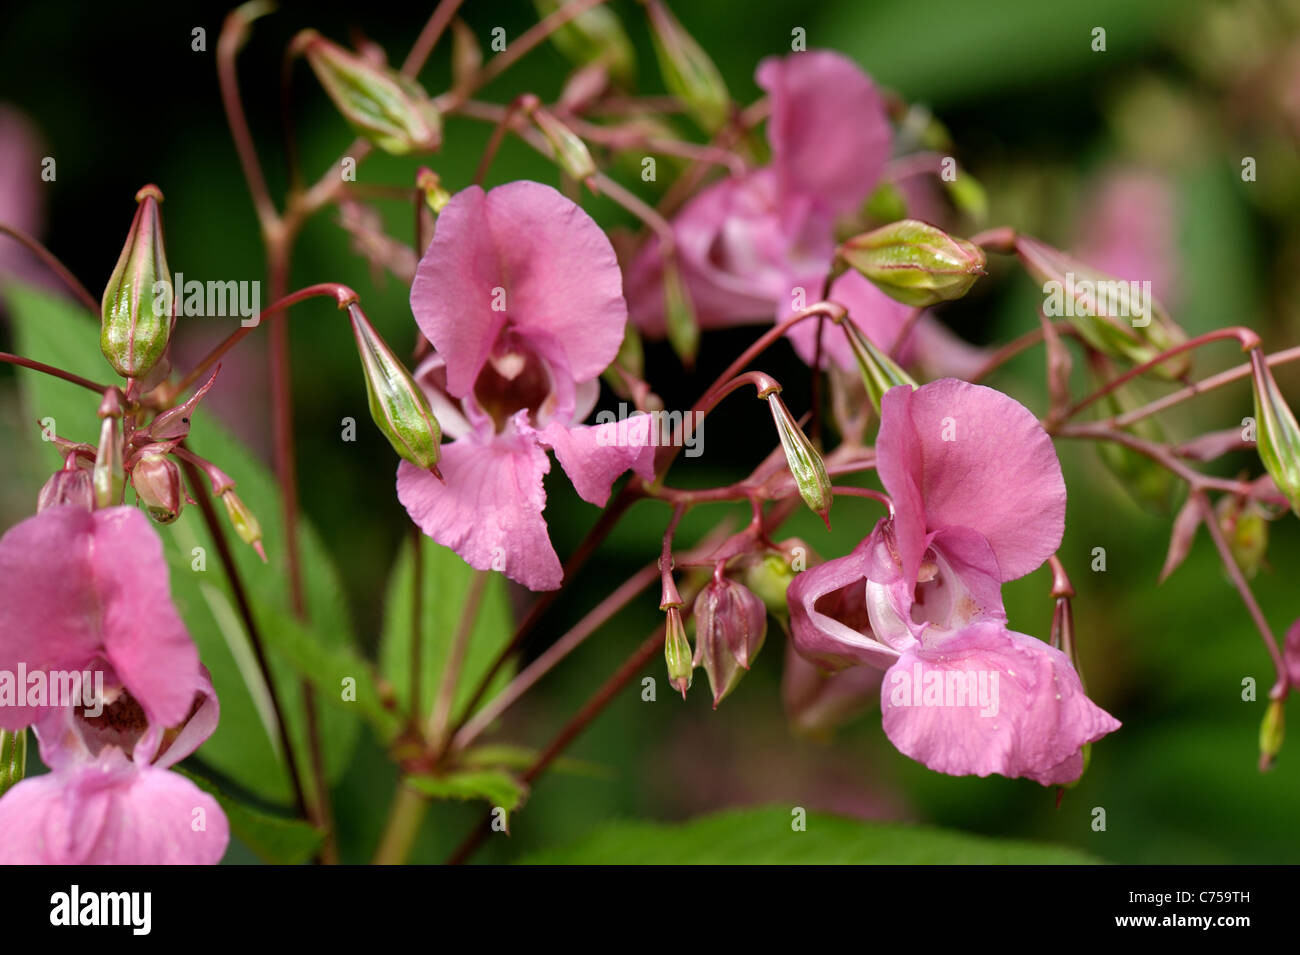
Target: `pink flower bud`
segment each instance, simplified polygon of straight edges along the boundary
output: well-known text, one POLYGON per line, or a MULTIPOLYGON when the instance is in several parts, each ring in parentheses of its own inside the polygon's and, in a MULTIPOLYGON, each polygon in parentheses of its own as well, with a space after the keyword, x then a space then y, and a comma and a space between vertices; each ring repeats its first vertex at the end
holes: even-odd
POLYGON ((81 467, 71 467, 55 472, 47 481, 39 493, 37 509, 38 513, 50 507, 68 505, 81 507, 88 511, 94 510, 94 492, 91 471, 81 467))
POLYGON ((766 633, 767 614, 763 602, 752 592, 742 585, 726 577, 716 576, 696 597, 694 608, 696 624, 696 649, 693 664, 705 668, 714 697, 714 707, 734 689, 762 647, 766 633))
POLYGON ((150 515, 158 523, 167 524, 177 520, 184 502, 184 493, 180 469, 174 461, 160 454, 145 454, 138 459, 132 469, 131 480, 136 493, 150 515))

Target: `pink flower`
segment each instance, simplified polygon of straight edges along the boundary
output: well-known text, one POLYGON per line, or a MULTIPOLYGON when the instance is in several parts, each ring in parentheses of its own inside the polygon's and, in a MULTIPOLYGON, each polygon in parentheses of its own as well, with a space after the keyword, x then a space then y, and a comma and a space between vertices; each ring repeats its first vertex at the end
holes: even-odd
POLYGON ((850 554, 797 575, 788 592, 794 646, 805 657, 831 669, 863 664, 886 670, 880 695, 885 733, 900 751, 937 771, 953 774, 1026 776, 1046 785, 1068 782, 1082 773, 1082 746, 1118 728, 1118 722, 1089 701, 1066 655, 1038 640, 1007 629, 1000 585, 1034 570, 1059 547, 1064 525, 1065 487, 1051 440, 1028 410, 998 391, 947 378, 916 389, 898 387, 885 394, 876 451, 879 474, 892 502, 892 513, 850 554))
MULTIPOLYGON (((762 61, 756 73, 757 83, 770 94, 771 112, 767 133, 772 150, 772 164, 741 177, 730 177, 707 188, 686 205, 673 223, 679 264, 703 328, 783 317, 795 311, 799 296, 806 305, 819 300, 835 249, 834 225, 837 218, 858 208, 879 180, 891 150, 891 133, 882 99, 869 77, 850 59, 830 51, 810 51, 762 61)), ((662 254, 657 242, 649 243, 628 271, 633 318, 647 334, 663 335, 662 254)), ((811 362, 816 334, 791 337, 802 358, 811 362)))
POLYGON ((626 313, 619 270, 610 241, 588 215, 549 186, 516 181, 485 193, 475 185, 456 195, 441 212, 433 240, 418 267, 410 298, 416 321, 437 352, 416 373, 448 438, 439 465, 446 483, 404 461, 399 467, 396 492, 414 521, 437 542, 451 548, 477 569, 497 569, 534 590, 558 588, 563 573, 546 531, 543 478, 551 467, 545 449, 551 447, 582 498, 603 507, 615 479, 629 468, 648 480, 653 477, 654 453, 649 415, 590 427, 581 425, 598 398, 600 373, 612 362, 624 337, 626 313))
POLYGON ((224 853, 228 839, 227 821, 216 802, 183 777, 165 771, 192 751, 215 729, 219 714, 215 692, 170 597, 168 572, 159 538, 142 512, 129 506, 92 511, 72 506, 52 506, 17 525, 0 538, 0 703, 0 725, 12 731, 33 724, 48 774, 24 780, 0 798, 0 863, 133 864, 216 863, 224 853))
POLYGON ((82 706, 47 711, 35 727, 43 760, 52 768, 50 773, 25 779, 0 797, 0 864, 142 865, 215 864, 223 857, 229 840, 228 822, 217 801, 186 778, 167 769, 196 749, 213 732, 220 716, 217 701, 206 672, 199 668, 187 682, 191 691, 190 713, 181 727, 166 733, 146 718, 143 708, 119 686, 105 693, 111 700, 100 717, 90 717, 82 706))
MULTIPOLYGON (((91 512, 78 507, 55 506, 21 522, 0 538, 0 671, 34 673, 95 671, 109 673, 140 704, 151 725, 170 726, 180 723, 189 712, 194 696, 193 675, 199 671, 198 653, 170 598, 168 571, 160 540, 142 511, 125 505, 91 512)), ((0 708, 0 726, 14 731, 33 723, 52 707, 27 705, 27 697, 0 708)))

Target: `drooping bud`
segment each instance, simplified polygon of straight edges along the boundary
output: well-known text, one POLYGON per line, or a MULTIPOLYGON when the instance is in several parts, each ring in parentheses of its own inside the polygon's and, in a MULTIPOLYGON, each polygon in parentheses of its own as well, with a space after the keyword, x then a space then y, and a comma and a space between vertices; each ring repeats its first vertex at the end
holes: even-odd
POLYGON ((985 274, 985 257, 982 250, 968 241, 950 236, 938 228, 914 219, 904 219, 847 240, 839 249, 839 256, 893 299, 915 307, 925 307, 964 296, 980 275, 985 274))
POLYGON ((95 508, 95 496, 91 470, 74 465, 54 472, 39 492, 37 509, 38 513, 50 507, 59 506, 77 506, 89 511, 95 508))
MULTIPOLYGON (((1150 283, 1123 281, 1096 270, 1045 244, 1028 237, 1016 235, 1015 249, 1026 270, 1043 285, 1045 315, 1050 318, 1065 317, 1089 345, 1106 355, 1141 364, 1154 359, 1163 352, 1186 341, 1186 335, 1149 291, 1150 283)), ((1152 373, 1167 380, 1182 379, 1191 369, 1191 353, 1185 352, 1163 361, 1152 369, 1152 373)))
POLYGON ((27 745, 27 729, 23 728, 15 731, 0 729, 0 796, 25 778, 27 745))
POLYGON ((731 103, 731 98, 721 74, 709 56, 661 0, 645 0, 653 44, 667 90, 679 99, 695 121, 708 133, 716 133, 727 120, 731 103))
POLYGON ((347 307, 365 376, 371 413, 376 424, 398 454, 404 459, 440 477, 437 466, 440 455, 441 430, 426 397, 411 375, 369 322, 356 302, 347 307))
POLYGON ((890 389, 899 385, 909 385, 914 391, 918 386, 914 379, 886 354, 874 345, 850 318, 845 317, 839 324, 844 331, 858 364, 868 396, 877 414, 880 413, 883 396, 890 389))
POLYGON ((704 667, 714 698, 714 708, 734 689, 761 649, 766 635, 767 616, 764 604, 753 592, 731 579, 716 575, 697 597, 694 606, 696 629, 696 646, 693 665, 704 667))
POLYGON ((762 395, 769 403, 789 468, 803 500, 812 511, 820 516, 829 528, 829 512, 832 502, 831 483, 820 455, 793 418, 776 390, 762 395))
POLYGON ((700 337, 700 330, 694 305, 678 266, 675 255, 669 255, 664 258, 663 271, 663 302, 666 333, 669 343, 686 368, 692 367, 698 352, 700 337))
POLYGON ((1255 413, 1257 429, 1257 450, 1265 468, 1279 489, 1291 503, 1293 511, 1300 515, 1300 426, 1279 388, 1260 348, 1251 348, 1250 357, 1253 377, 1255 413))
POLYGON ((291 47, 291 53, 304 55, 335 106, 358 133, 388 153, 398 155, 437 149, 441 142, 441 117, 423 89, 417 83, 395 71, 371 63, 309 29, 297 34, 291 47))
POLYGON ((681 693, 684 700, 692 682, 693 668, 691 648, 686 633, 680 607, 672 606, 667 609, 667 616, 665 636, 665 656, 670 684, 681 693))
MULTIPOLYGON (((576 66, 598 64, 623 85, 629 85, 634 78, 635 68, 635 55, 633 47, 616 13, 605 6, 596 6, 585 11, 550 33, 550 40, 564 57, 576 66)), ((550 16, 562 7, 562 0, 534 0, 534 5, 540 17, 550 16)))
POLYGON ((1258 766, 1262 772, 1271 768, 1283 745, 1285 729, 1284 701, 1279 699, 1271 699, 1260 727, 1259 738, 1260 757, 1258 766))
POLYGON ((535 124, 551 148, 554 160, 567 175, 579 182, 583 182, 596 173, 596 165, 585 143, 570 128, 544 107, 537 105, 529 110, 535 124))
POLYGON ((101 351, 118 375, 132 379, 143 378, 153 369, 166 351, 173 323, 174 301, 172 278, 167 265, 159 206, 164 197, 156 185, 146 185, 136 195, 137 207, 127 239, 102 297, 101 351))
POLYGON ((123 438, 119 419, 105 416, 101 424, 101 434, 92 475, 95 504, 96 508, 106 508, 121 504, 125 485, 125 476, 123 454, 123 438))
POLYGON ((219 495, 225 505, 233 527, 240 539, 255 549, 265 564, 268 560, 262 544, 262 531, 258 519, 231 487, 219 495))
POLYGON ((159 454, 143 454, 132 467, 131 481, 137 495, 151 517, 158 523, 167 524, 177 520, 184 502, 183 482, 178 465, 169 458, 159 454))

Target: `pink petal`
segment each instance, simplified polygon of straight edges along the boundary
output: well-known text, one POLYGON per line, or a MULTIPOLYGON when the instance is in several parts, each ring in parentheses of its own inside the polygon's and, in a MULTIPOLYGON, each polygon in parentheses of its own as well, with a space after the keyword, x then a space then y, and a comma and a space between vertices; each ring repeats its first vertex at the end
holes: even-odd
POLYGON ((454 397, 466 396, 507 322, 525 341, 533 331, 562 344, 575 382, 594 378, 613 360, 622 342, 626 315, 621 276, 612 246, 597 224, 578 206, 547 185, 524 181, 505 184, 486 194, 474 185, 455 195, 441 213, 431 245, 419 264, 411 295, 412 310, 421 329, 446 361, 448 390, 454 397), (492 310, 497 288, 504 289, 504 311, 492 310))
POLYGON ((135 767, 116 754, 73 770, 51 773, 24 780, 0 798, 0 864, 135 865, 216 864, 222 859, 229 841, 228 822, 217 802, 181 775, 160 769, 135 767))
POLYGON ((891 133, 883 101, 870 78, 853 61, 838 53, 818 50, 765 59, 756 70, 756 83, 769 93, 771 103, 768 136, 783 192, 813 195, 837 211, 851 211, 863 201, 879 179, 891 152, 891 133))
POLYGON ((534 437, 509 430, 488 439, 474 434, 444 445, 439 466, 445 482, 403 460, 397 471, 397 496, 417 525, 435 541, 455 551, 470 565, 481 570, 496 569, 533 590, 556 589, 562 581, 562 568, 551 544, 543 514, 546 498, 542 480, 550 467, 549 459, 534 437))
POLYGON ((918 565, 924 532, 950 526, 966 526, 982 534, 992 547, 1003 581, 1015 579, 1035 569, 1058 548, 1063 534, 1066 494, 1060 466, 1050 438, 1027 408, 997 390, 945 378, 914 390, 902 385, 885 394, 877 450, 879 474, 895 503, 898 545, 909 573, 918 565))
POLYGON ((638 414, 621 421, 608 422, 596 425, 566 427, 558 423, 552 423, 538 433, 539 438, 554 450, 557 458, 580 496, 587 502, 603 508, 608 499, 613 482, 627 470, 632 469, 646 481, 652 481, 655 475, 654 463, 656 448, 655 417, 648 414, 638 414))
POLYGON ((782 682, 782 699, 788 721, 796 732, 819 738, 826 738, 836 729, 877 705, 880 697, 881 670, 866 666, 853 666, 834 673, 827 672, 798 653, 791 641, 787 646, 782 682))
MULTIPOLYGON (((151 721, 165 726, 180 722, 189 712, 198 673, 198 654, 170 598, 169 575, 159 538, 142 512, 132 507, 115 507, 90 513, 75 507, 53 507, 14 526, 0 541, 0 669, 15 672, 20 662, 29 670, 82 670, 105 656, 118 678, 145 710, 151 721)), ((33 707, 0 707, 0 725, 15 730, 37 718, 33 707)))
POLYGON ((1075 761, 1083 745, 1114 731, 1121 724, 1087 699, 1077 675, 1064 654, 1042 642, 990 622, 976 624, 938 649, 907 651, 886 674, 881 690, 884 731, 899 751, 938 772, 954 775, 1029 777, 1045 784, 1068 782, 1082 771, 1082 761, 1075 761), (971 704, 955 694, 957 684, 979 688, 981 676, 986 697, 971 704), (939 688, 935 697, 925 697, 932 678, 939 688))
POLYGON ((885 670, 898 658, 898 651, 885 643, 873 632, 866 618, 865 599, 866 578, 874 566, 872 553, 878 541, 878 533, 873 533, 847 556, 829 561, 796 574, 787 591, 792 640, 797 651, 808 660, 832 670, 859 664, 869 664, 885 670))

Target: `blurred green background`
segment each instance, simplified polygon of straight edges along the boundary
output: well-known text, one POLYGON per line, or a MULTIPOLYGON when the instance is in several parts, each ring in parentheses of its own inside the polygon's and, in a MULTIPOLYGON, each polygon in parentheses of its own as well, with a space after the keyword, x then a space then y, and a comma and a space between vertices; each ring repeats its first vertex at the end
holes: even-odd
MULTIPOLYGON (((770 803, 1071 845, 1109 862, 1300 862, 1300 764, 1294 740, 1270 774, 1256 771, 1256 732, 1265 705, 1240 699, 1243 678, 1272 683, 1267 657, 1203 530, 1186 565, 1157 587, 1170 521, 1137 507, 1089 448, 1060 444, 1071 499, 1062 556, 1079 592, 1075 610, 1089 694, 1125 726, 1093 749, 1091 770, 1062 800, 1033 782, 937 776, 893 751, 872 712, 821 745, 787 731, 778 692, 784 641, 775 628, 753 671, 716 713, 699 687, 684 704, 670 695, 658 660, 659 702, 644 703, 634 682, 570 751, 601 771, 549 774, 540 781, 506 837, 490 838, 478 859, 502 861, 578 839, 610 818, 679 819, 724 807, 770 803), (1093 547, 1106 548, 1106 572, 1090 572, 1093 547), (1107 831, 1092 831, 1093 807, 1106 809, 1107 831)), ((1174 315, 1192 334, 1230 323, 1254 327, 1272 350, 1295 343, 1300 322, 1300 162, 1300 38, 1296 3, 1097 0, 1014 0, 903 2, 713 0, 673 6, 715 60, 738 101, 754 99, 753 68, 762 57, 788 51, 792 28, 805 28, 809 46, 841 49, 906 101, 928 105, 950 130, 961 161, 988 189, 991 224, 1009 224, 1068 247, 1089 219, 1097 186, 1112 169, 1142 169, 1170 188, 1177 274, 1174 315), (1241 159, 1257 158, 1257 181, 1242 182, 1241 159), (1092 29, 1106 29, 1106 52, 1092 50, 1092 29)), ((225 5, 63 4, 9 3, 0 14, 0 99, 28 115, 57 163, 57 181, 0 184, 39 192, 48 244, 97 295, 116 260, 140 184, 161 185, 171 268, 196 278, 264 279, 256 225, 220 108, 212 53, 225 5), (207 29, 207 53, 191 50, 192 28, 207 29)), ((393 492, 394 455, 370 425, 352 340, 330 304, 303 305, 292 320, 302 506, 339 566, 341 587, 364 652, 377 654, 386 584, 408 524, 393 492), (357 443, 338 441, 343 416, 359 420, 357 443)), ((245 100, 274 196, 285 189, 278 81, 283 47, 307 25, 343 42, 355 29, 401 60, 432 5, 288 3, 258 25, 240 63, 245 100)), ((498 737, 540 747, 661 618, 651 594, 617 617, 511 713, 498 737)), ((357 288, 379 330, 405 354, 415 337, 405 287, 355 257, 332 209, 310 223, 297 247, 291 287, 332 280, 357 288)), ((667 509, 647 502, 637 507, 551 612, 527 650, 534 656, 609 590, 656 556, 667 509)), ((365 731, 333 796, 345 859, 368 859, 381 827, 396 773, 365 731)), ((0 526, 28 515, 54 455, 36 446, 9 367, 0 376, 0 526)), ((999 343, 1036 326, 1032 283, 996 261, 992 276, 940 317, 974 343, 999 343)), ((704 457, 678 465, 673 484, 733 481, 767 449, 768 422, 740 401, 709 417, 704 457)), ((648 376, 670 407, 685 407, 755 333, 745 329, 706 336, 698 368, 686 373, 662 344, 648 347, 648 376)), ((1279 634, 1299 615, 1300 530, 1293 515, 1273 523, 1267 566, 1253 584, 1279 634)), ((312 179, 352 140, 304 67, 295 71, 293 122, 312 179)), ((219 383, 214 398, 248 442, 265 453, 270 419, 256 361, 219 383)), ((1183 406, 1164 423, 1175 439, 1234 425, 1250 412, 1249 389, 1242 383, 1183 406)), ((827 557, 848 552, 878 517, 870 501, 838 501, 832 534, 802 513, 787 526, 827 557)), ((569 69, 554 48, 542 46, 479 96, 500 103, 527 89, 554 98, 569 69)), ((434 167, 453 191, 468 183, 490 129, 452 118, 434 167)), ((568 553, 597 517, 555 470, 548 481, 548 521, 558 553, 568 553)), ((479 805, 439 804, 427 818, 414 858, 441 860, 482 814, 479 805)), ((1045 637, 1051 613, 1046 570, 1005 588, 1012 627, 1045 637)), ((468 3, 463 15, 483 43, 496 25, 515 38, 536 19, 528 2, 468 3)), ((991 381, 1039 412, 1045 407, 1041 350, 1034 349, 991 381)), ((525 145, 507 141, 488 180, 558 177, 525 145)), ((661 90, 638 6, 615 3, 640 53, 640 90, 661 90)), ((361 182, 409 184, 415 163, 375 155, 362 166, 361 182)), ((793 394, 807 394, 807 372, 783 345, 764 364, 793 394)), ((430 91, 444 90, 450 69, 444 44, 420 76, 430 91)), ((727 510, 693 512, 678 538, 689 544, 727 510)), ((391 202, 383 210, 391 234, 410 239, 410 208, 391 202)), ((1228 345, 1206 350, 1200 373, 1240 361, 1228 345)), ((1225 475, 1260 468, 1245 455, 1216 463, 1225 475)), ((586 202, 607 226, 628 221, 602 202, 586 202)), ((1300 374, 1278 371, 1283 390, 1300 402, 1300 374)), ((182 323, 181 340, 212 335, 182 323)), ((0 349, 13 344, 0 323, 0 349)), ((252 858, 236 844, 229 859, 252 858)))

